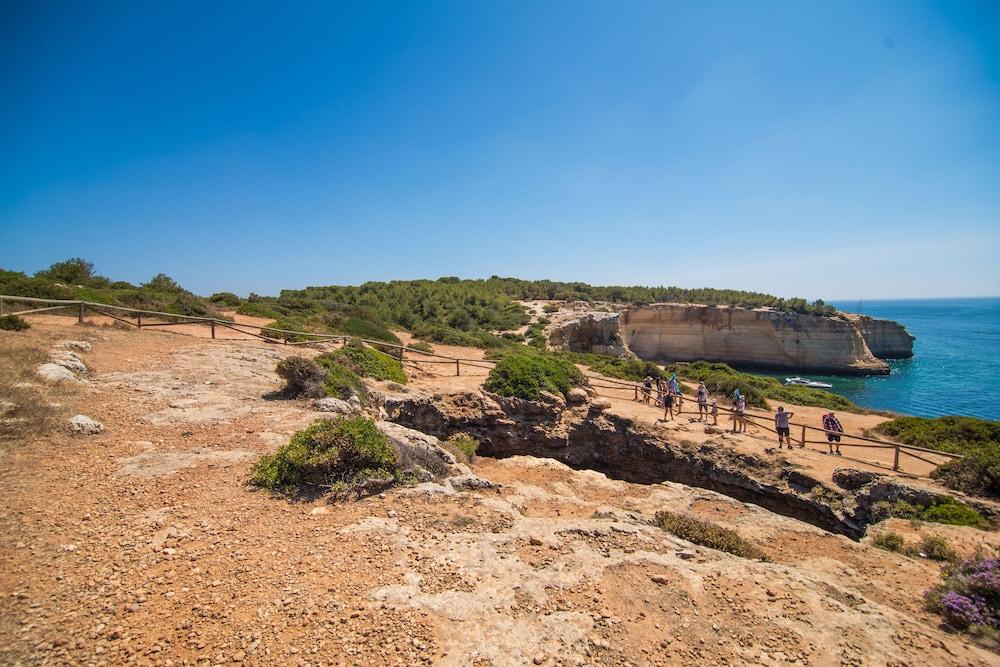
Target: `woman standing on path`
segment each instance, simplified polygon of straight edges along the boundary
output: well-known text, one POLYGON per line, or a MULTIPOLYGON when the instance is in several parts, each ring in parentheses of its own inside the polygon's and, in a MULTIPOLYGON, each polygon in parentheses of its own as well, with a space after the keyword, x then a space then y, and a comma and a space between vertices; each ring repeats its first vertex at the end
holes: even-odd
POLYGON ((670 390, 676 402, 678 410, 678 414, 681 414, 682 410, 682 397, 680 385, 677 375, 673 373, 669 382, 670 390))

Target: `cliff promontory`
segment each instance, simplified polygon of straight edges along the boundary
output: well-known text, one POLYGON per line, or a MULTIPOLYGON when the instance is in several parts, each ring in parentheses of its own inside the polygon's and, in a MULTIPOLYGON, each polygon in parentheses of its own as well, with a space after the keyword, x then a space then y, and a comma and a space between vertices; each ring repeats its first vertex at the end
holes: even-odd
POLYGON ((558 323, 551 331, 549 341, 553 346, 576 351, 607 352, 612 343, 623 346, 642 359, 654 361, 684 361, 705 360, 723 362, 742 367, 755 367, 807 372, 864 375, 889 373, 889 366, 883 359, 912 357, 912 337, 896 322, 856 316, 833 317, 780 312, 766 308, 752 309, 733 307, 666 303, 631 307, 618 313, 576 314, 571 318, 558 323))

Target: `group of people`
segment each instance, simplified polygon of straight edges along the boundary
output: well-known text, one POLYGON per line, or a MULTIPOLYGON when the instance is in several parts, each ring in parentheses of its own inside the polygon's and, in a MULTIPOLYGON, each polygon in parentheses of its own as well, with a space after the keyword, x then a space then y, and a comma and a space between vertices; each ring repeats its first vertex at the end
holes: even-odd
MULTIPOLYGON (((677 409, 677 414, 681 414, 683 400, 680 383, 676 374, 672 374, 670 378, 659 377, 655 381, 656 398, 654 403, 665 410, 665 419, 674 419, 674 405, 677 409)), ((698 408, 698 421, 711 417, 713 425, 717 425, 718 406, 715 399, 711 399, 704 381, 699 380, 695 395, 698 408)), ((823 429, 826 433, 830 455, 841 455, 840 448, 841 435, 845 430, 836 416, 832 411, 823 415, 822 420, 823 429)), ((746 433, 748 423, 746 398, 737 387, 732 394, 732 433, 746 433)), ((795 413, 784 410, 784 406, 779 406, 774 416, 775 431, 777 432, 779 448, 793 448, 790 430, 790 420, 795 413)), ((647 404, 653 404, 654 379, 648 375, 643 382, 639 400, 647 404)))
MULTIPOLYGON (((656 393, 655 404, 665 410, 665 419, 674 419, 674 407, 676 406, 678 415, 682 413, 683 397, 679 380, 676 374, 672 374, 670 378, 659 377, 655 381, 655 387, 656 393)), ((718 408, 715 399, 710 399, 708 390, 703 381, 700 381, 696 393, 696 401, 698 406, 699 420, 707 420, 711 415, 713 425, 717 425, 718 408)), ((652 404, 653 399, 654 379, 648 375, 643 382, 640 399, 643 403, 652 404)))

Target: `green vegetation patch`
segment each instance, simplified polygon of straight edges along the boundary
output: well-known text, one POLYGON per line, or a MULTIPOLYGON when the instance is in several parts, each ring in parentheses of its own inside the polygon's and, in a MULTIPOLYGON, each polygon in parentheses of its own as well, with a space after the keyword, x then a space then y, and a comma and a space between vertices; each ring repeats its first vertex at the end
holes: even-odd
POLYGON ((490 372, 484 385, 484 389, 501 395, 531 400, 538 399, 542 391, 566 395, 571 388, 588 384, 584 375, 572 362, 550 355, 536 352, 522 351, 512 352, 503 356, 490 372))
POLYGON ((467 434, 456 434, 440 442, 444 448, 455 456, 457 460, 463 463, 469 463, 474 460, 477 451, 480 444, 478 440, 467 434))
POLYGON ((380 351, 364 345, 359 341, 353 341, 331 354, 335 359, 361 377, 367 377, 379 380, 386 380, 401 383, 406 383, 407 379, 399 360, 380 351))
POLYGON ((901 417, 878 425, 873 431, 907 444, 940 451, 962 454, 965 458, 944 464, 933 471, 931 476, 950 488, 978 496, 1000 498, 1000 422, 969 417, 948 416, 939 418, 901 417))
POLYGON ((785 386, 776 378, 740 372, 726 364, 698 361, 689 363, 676 363, 666 367, 667 372, 673 373, 690 382, 704 381, 710 392, 730 396, 738 387, 750 406, 767 409, 767 399, 798 405, 822 407, 834 410, 853 411, 857 412, 862 410, 846 398, 823 390, 798 386, 785 386))
POLYGON ((0 330, 15 331, 21 331, 30 328, 30 324, 22 318, 16 315, 8 314, 9 315, 0 316, 0 330))
POLYGON ((289 443, 279 448, 274 454, 261 457, 252 469, 252 484, 273 491, 288 494, 300 493, 306 487, 344 491, 361 484, 373 484, 383 488, 401 480, 398 455, 388 438, 369 419, 358 417, 333 420, 321 418, 304 430, 294 434, 289 443))
POLYGON ((669 373, 654 363, 637 359, 592 353, 585 353, 565 351, 556 351, 555 355, 574 363, 584 365, 601 374, 610 377, 639 382, 643 381, 647 376, 655 378, 669 377, 669 373))
POLYGON ((329 353, 316 357, 314 361, 326 371, 323 381, 323 390, 326 395, 346 400, 353 396, 357 396, 362 403, 367 403, 368 397, 367 389, 359 376, 349 367, 345 364, 346 358, 338 356, 334 353, 329 353))
POLYGON ((687 515, 665 511, 656 514, 655 523, 663 530, 680 538, 699 545, 718 550, 749 559, 768 560, 767 555, 757 546, 741 537, 737 532, 710 522, 687 515))
POLYGON ((914 504, 902 500, 877 502, 873 505, 872 512, 874 518, 879 521, 892 517, 952 525, 967 526, 984 529, 989 525, 986 519, 976 510, 971 506, 961 503, 951 496, 941 495, 936 497, 927 505, 914 504))
POLYGON ((891 531, 887 531, 878 534, 873 538, 872 543, 875 547, 883 549, 891 552, 900 553, 904 550, 905 542, 903 536, 898 533, 891 531))

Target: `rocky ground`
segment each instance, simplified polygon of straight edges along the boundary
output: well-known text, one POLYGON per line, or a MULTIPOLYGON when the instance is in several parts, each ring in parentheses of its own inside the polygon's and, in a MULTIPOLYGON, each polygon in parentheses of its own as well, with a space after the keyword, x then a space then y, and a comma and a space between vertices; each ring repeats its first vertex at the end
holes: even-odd
MULTIPOLYGON (((288 502, 246 486, 251 462, 319 415, 305 402, 268 399, 280 383, 273 371, 276 360, 297 350, 253 341, 213 341, 163 333, 37 323, 28 333, 1 333, 0 345, 27 335, 46 351, 65 339, 89 341, 92 351, 77 353, 88 370, 71 389, 59 384, 60 401, 103 425, 101 434, 83 435, 64 430, 4 444, 0 464, 0 664, 254 664, 632 665, 747 664, 774 665, 997 664, 996 657, 941 629, 921 605, 921 593, 937 578, 938 564, 882 551, 712 492, 676 484, 631 484, 536 457, 480 458, 472 469, 493 487, 460 491, 434 484, 398 489, 354 502, 288 502), (771 562, 750 561, 676 539, 650 524, 662 509, 688 512, 737 530, 765 550, 771 562)), ((477 380, 416 372, 418 389, 475 388, 477 380)), ((969 529, 948 529, 971 548, 989 537, 969 529)))

